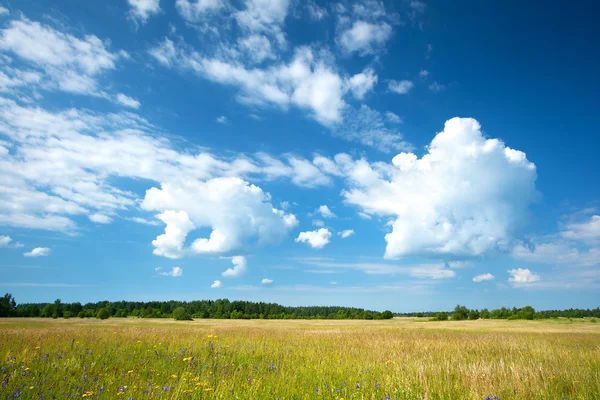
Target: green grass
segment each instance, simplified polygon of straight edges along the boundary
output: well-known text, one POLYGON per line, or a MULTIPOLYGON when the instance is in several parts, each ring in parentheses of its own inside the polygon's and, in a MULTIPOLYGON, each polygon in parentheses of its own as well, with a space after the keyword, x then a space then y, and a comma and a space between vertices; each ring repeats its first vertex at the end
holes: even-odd
POLYGON ((205 320, 189 322, 127 319, 93 320, 25 320, 9 319, 0 321, 0 376, 4 383, 0 392, 2 399, 21 391, 20 398, 66 398, 69 393, 74 398, 175 399, 183 398, 262 399, 383 399, 387 397, 398 399, 484 399, 486 395, 496 395, 503 399, 600 399, 600 324, 583 321, 472 321, 423 323, 414 318, 396 318, 390 321, 253 321, 205 320))

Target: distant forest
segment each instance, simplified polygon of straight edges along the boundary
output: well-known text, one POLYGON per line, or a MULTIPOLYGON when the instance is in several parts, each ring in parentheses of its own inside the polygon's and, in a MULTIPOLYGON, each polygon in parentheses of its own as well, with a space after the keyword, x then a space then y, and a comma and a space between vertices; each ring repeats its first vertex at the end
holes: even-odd
POLYGON ((78 302, 72 303, 62 303, 59 299, 52 303, 29 303, 17 304, 14 297, 8 293, 0 298, 0 317, 89 318, 99 318, 103 319, 112 317, 121 318, 129 317, 152 318, 174 318, 178 320, 187 320, 195 318, 234 319, 354 319, 375 320, 390 319, 396 316, 427 317, 437 320, 514 319, 542 319, 563 317, 570 318, 582 318, 587 317, 600 318, 600 307, 593 309, 576 309, 536 311, 533 307, 489 309, 475 310, 459 305, 449 312, 393 313, 389 311, 380 312, 348 307, 324 306, 288 307, 273 303, 238 301, 230 301, 226 299, 192 301, 188 302, 176 301, 161 301, 143 302, 121 301, 114 302, 104 301, 82 304, 78 302))

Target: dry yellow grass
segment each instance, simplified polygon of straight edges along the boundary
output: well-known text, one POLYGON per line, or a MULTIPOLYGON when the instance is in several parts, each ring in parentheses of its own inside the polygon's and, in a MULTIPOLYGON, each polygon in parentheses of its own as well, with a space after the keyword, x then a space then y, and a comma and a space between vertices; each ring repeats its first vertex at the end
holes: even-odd
POLYGON ((354 399, 482 399, 495 394, 502 399, 600 399, 600 323, 566 321, 494 321, 428 322, 418 319, 396 318, 391 321, 345 321, 199 320, 188 322, 131 319, 89 320, 0 320, 0 352, 5 384, 1 394, 12 395, 19 391, 21 398, 39 398, 44 395, 111 398, 172 398, 305 399, 309 398, 354 399))

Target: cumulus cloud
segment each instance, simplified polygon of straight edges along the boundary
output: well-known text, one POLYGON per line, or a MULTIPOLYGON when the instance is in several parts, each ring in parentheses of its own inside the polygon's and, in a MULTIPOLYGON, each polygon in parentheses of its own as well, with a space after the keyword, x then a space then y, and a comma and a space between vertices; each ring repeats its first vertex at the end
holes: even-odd
POLYGON ((37 247, 30 251, 23 254, 26 257, 33 257, 48 256, 50 253, 50 249, 45 247, 37 247))
POLYGON ((379 163, 370 164, 365 159, 355 160, 344 154, 336 155, 335 160, 343 171, 350 185, 342 194, 348 204, 358 205, 365 213, 395 218, 391 225, 392 231, 385 236, 386 244, 385 258, 398 258, 412 255, 443 256, 477 256, 500 250, 507 250, 527 217, 529 204, 537 199, 538 194, 535 188, 536 169, 523 152, 509 148, 501 140, 484 138, 478 121, 466 118, 454 118, 446 122, 443 132, 437 134, 427 149, 427 153, 421 159, 412 153, 400 153, 394 157, 391 164, 379 163))
POLYGON ((316 249, 320 249, 329 243, 330 239, 332 235, 330 231, 326 228, 322 228, 316 231, 311 231, 301 232, 295 240, 297 242, 302 242, 306 243, 311 247, 316 249))
POLYGON ((144 23, 148 20, 149 17, 160 12, 161 10, 159 4, 160 0, 127 0, 130 7, 130 13, 132 17, 144 23))
POLYGON ((234 266, 233 268, 229 268, 221 274, 223 277, 234 278, 239 277, 245 274, 247 270, 247 262, 245 256, 232 256, 231 261, 234 266))
POLYGON ((335 218, 336 216, 329 208, 327 205, 322 205, 315 211, 318 213, 324 218, 335 218))
POLYGON ((512 276, 508 280, 513 286, 517 286, 526 285, 536 282, 540 281, 540 276, 527 269, 517 268, 519 269, 512 269, 507 272, 512 276))
POLYGON ((11 242, 12 242, 12 238, 9 236, 2 235, 1 237, 0 235, 0 247, 9 247, 11 242))
POLYGON ((261 282, 261 284, 265 285, 269 285, 273 283, 273 280, 267 278, 263 278, 261 282))
POLYGON ((183 244, 188 233, 195 228, 208 227, 212 229, 209 237, 196 239, 191 245, 190 251, 198 254, 225 253, 241 249, 247 241, 254 240, 258 245, 278 242, 287 235, 289 229, 297 225, 296 217, 273 208, 266 193, 262 189, 239 178, 216 178, 205 181, 188 181, 177 184, 162 184, 161 189, 155 188, 149 189, 141 205, 143 209, 160 211, 164 214, 158 215, 167 225, 164 235, 159 236, 153 244, 156 248, 154 253, 167 256, 181 255, 183 244), (164 252, 164 244, 170 249, 175 251, 164 252), (174 221, 170 216, 178 215, 174 221), (172 226, 174 231, 169 232, 172 226))
POLYGON ((10 12, 9 10, 2 6, 0 6, 0 16, 9 14, 10 12))
POLYGON ((337 39, 338 44, 348 53, 352 53, 356 52, 362 56, 375 53, 383 45, 390 39, 393 29, 387 22, 372 23, 361 20, 356 20, 352 25, 347 28, 342 30, 337 39))
POLYGON ((353 94, 356 99, 362 100, 367 92, 371 91, 377 82, 378 78, 375 72, 372 68, 366 68, 364 71, 351 77, 348 81, 349 87, 353 94))
POLYGON ((179 267, 175 266, 170 271, 166 272, 159 272, 161 268, 160 267, 156 268, 155 267, 155 271, 159 274, 158 275, 164 276, 177 277, 181 277, 183 274, 183 269, 179 267))
POLYGON ((226 124, 228 122, 226 117, 224 116, 219 116, 216 120, 217 123, 222 124, 226 124))
POLYGON ((495 278, 492 274, 488 273, 484 273, 486 274, 481 274, 474 277, 472 278, 473 282, 477 282, 478 283, 480 282, 494 280, 495 278))
POLYGON ((166 224, 165 233, 158 236, 152 243, 154 247, 153 254, 174 259, 182 257, 189 251, 183 247, 188 233, 196 227, 190 220, 187 213, 184 211, 177 212, 172 210, 167 210, 156 216, 166 224))
POLYGON ((215 280, 211 286, 211 288, 221 288, 222 286, 222 282, 219 280, 215 280))
POLYGON ((412 81, 406 80, 399 81, 391 80, 388 85, 389 90, 395 93, 400 94, 408 94, 410 90, 414 87, 414 83, 412 81))
POLYGON ((356 233, 354 231, 353 229, 348 229, 337 233, 343 239, 347 238, 356 233))
MULTIPOLYGON (((289 155, 279 158, 262 153, 253 157, 242 155, 223 157, 203 151, 192 152, 176 150, 169 140, 160 137, 161 131, 137 115, 129 113, 105 114, 76 109, 50 112, 38 107, 25 107, 0 96, 0 132, 10 144, 12 152, 0 152, 0 167, 3 177, 0 187, 0 225, 63 231, 68 234, 78 233, 74 217, 85 215, 97 222, 111 222, 107 219, 119 214, 129 214, 138 202, 137 195, 127 190, 120 178, 131 178, 147 183, 152 190, 147 193, 141 205, 168 218, 166 211, 185 212, 190 223, 174 235, 167 234, 155 241, 156 254, 180 257, 190 252, 184 244, 189 229, 216 226, 215 240, 206 243, 199 241, 194 248, 204 252, 230 249, 240 244, 277 242, 299 223, 294 215, 274 208, 269 201, 269 195, 245 179, 275 180, 284 178, 300 186, 313 186, 331 183, 330 178, 309 160, 289 155), (201 210, 199 199, 204 200, 210 209, 201 210), (224 237, 223 246, 219 248, 219 239, 224 237)), ((127 216, 138 223, 149 223, 141 217, 127 216)))

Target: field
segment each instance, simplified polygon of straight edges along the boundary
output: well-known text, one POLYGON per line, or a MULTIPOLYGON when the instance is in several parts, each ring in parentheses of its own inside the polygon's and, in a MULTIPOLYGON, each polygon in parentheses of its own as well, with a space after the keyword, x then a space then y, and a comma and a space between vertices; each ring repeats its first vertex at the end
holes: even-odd
POLYGON ((423 319, 401 318, 385 321, 346 321, 202 320, 182 321, 127 319, 92 320, 0 319, 0 376, 2 383, 0 398, 62 399, 67 398, 177 399, 181 398, 266 399, 483 399, 495 396, 505 399, 600 399, 600 324, 589 320, 523 321, 505 321, 487 320, 452 322, 429 322, 423 319))

